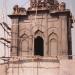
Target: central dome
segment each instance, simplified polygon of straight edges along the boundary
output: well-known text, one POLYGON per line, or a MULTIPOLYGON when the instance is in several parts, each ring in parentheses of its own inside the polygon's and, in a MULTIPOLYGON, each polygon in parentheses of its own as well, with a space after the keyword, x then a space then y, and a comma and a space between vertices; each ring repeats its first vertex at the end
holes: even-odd
POLYGON ((49 7, 55 6, 56 7, 55 5, 59 4, 58 3, 58 1, 56 0, 30 0, 31 8, 39 7, 38 8, 44 7, 48 8, 49 7))

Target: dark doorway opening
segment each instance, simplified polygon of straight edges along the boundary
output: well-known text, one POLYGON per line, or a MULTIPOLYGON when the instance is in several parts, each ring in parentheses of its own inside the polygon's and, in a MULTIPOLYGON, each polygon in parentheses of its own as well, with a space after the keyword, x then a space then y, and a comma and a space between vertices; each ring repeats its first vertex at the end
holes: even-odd
POLYGON ((43 47, 44 43, 43 39, 39 36, 36 38, 35 37, 34 44, 34 55, 38 55, 43 56, 44 54, 44 45, 43 47))

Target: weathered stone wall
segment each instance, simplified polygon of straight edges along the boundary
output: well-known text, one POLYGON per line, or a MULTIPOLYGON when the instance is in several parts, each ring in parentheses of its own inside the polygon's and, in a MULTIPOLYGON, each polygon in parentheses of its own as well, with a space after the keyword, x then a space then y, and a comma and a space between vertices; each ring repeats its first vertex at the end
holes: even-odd
POLYGON ((18 62, 14 59, 15 60, 10 63, 9 62, 9 66, 7 63, 7 66, 3 65, 0 65, 0 74, 3 75, 21 75, 25 74, 26 75, 31 75, 29 74, 34 75, 43 75, 41 74, 46 75, 74 75, 75 73, 75 65, 74 67, 75 63, 75 60, 68 60, 64 59, 66 60, 63 59, 58 62, 52 62, 54 61, 50 62, 52 61, 49 62, 49 58, 44 58, 43 57, 43 62, 39 61, 30 61, 34 59, 30 58, 24 58, 26 59, 22 58, 23 61, 20 60, 20 62, 18 62), (44 61, 44 59, 46 60, 47 59, 47 61, 44 61))
POLYGON ((7 75, 7 69, 8 71, 7 64, 0 64, 0 74, 3 75, 7 75))
POLYGON ((51 16, 49 13, 45 12, 47 13, 43 12, 45 13, 41 12, 43 13, 40 12, 40 13, 36 15, 35 13, 28 15, 28 17, 23 18, 25 17, 19 18, 18 17, 13 19, 12 18, 13 23, 12 28, 12 53, 10 54, 15 55, 17 54, 17 49, 21 57, 22 56, 33 56, 34 54, 34 39, 38 37, 39 35, 42 39, 43 37, 44 43, 44 56, 59 56, 63 55, 64 56, 68 54, 68 47, 67 32, 67 16, 65 15, 55 16, 51 16), (19 25, 19 29, 18 27, 19 25), (19 34, 19 38, 18 36, 19 34), (17 44, 19 43, 19 45, 17 44), (19 42, 18 41, 19 39, 19 42), (20 48, 17 48, 18 47, 20 48))

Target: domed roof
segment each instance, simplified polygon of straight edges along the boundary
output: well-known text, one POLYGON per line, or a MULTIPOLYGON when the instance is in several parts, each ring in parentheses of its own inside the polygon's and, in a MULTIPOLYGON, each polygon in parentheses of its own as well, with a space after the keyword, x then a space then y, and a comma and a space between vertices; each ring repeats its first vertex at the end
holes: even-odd
POLYGON ((30 0, 30 3, 32 8, 39 7, 48 7, 46 6, 50 7, 49 6, 57 4, 59 2, 56 0, 30 0))

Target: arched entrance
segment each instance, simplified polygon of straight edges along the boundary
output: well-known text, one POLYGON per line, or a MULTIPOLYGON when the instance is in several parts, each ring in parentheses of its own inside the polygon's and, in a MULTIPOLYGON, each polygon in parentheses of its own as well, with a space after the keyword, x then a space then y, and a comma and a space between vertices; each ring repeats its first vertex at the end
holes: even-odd
POLYGON ((38 55, 43 56, 44 54, 44 43, 43 39, 39 36, 38 37, 34 39, 34 55, 38 55))

